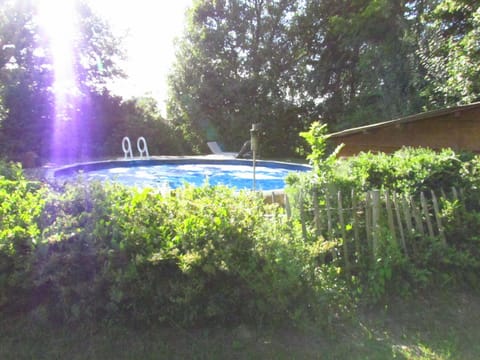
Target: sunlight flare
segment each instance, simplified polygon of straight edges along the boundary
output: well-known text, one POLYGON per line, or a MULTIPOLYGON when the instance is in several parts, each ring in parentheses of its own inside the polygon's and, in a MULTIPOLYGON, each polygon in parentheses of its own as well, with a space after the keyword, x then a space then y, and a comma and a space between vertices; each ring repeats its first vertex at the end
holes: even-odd
POLYGON ((51 158, 54 162, 68 161, 77 157, 78 139, 81 130, 78 117, 77 105, 80 93, 75 70, 75 43, 79 34, 76 25, 75 0, 64 0, 60 1, 46 0, 38 0, 38 20, 46 46, 49 50, 53 72, 53 76, 51 88, 55 101, 52 111, 52 119, 51 158))
POLYGON ((39 0, 38 5, 39 23, 47 38, 48 44, 51 52, 55 77, 53 86, 55 94, 75 95, 78 91, 75 79, 73 44, 77 31, 75 27, 75 8, 73 0, 51 1, 53 0, 39 0))

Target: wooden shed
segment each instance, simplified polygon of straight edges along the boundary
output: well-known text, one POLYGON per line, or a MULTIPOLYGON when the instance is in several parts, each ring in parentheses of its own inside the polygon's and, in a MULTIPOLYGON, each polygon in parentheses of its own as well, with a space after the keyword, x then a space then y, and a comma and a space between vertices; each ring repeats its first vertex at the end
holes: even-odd
POLYGON ((433 149, 451 148, 455 150, 465 150, 480 153, 480 102, 472 104, 431 111, 397 119, 355 128, 348 129, 328 135, 329 141, 335 145, 344 144, 339 156, 351 156, 363 151, 391 153, 405 146, 416 147, 427 147, 433 149))

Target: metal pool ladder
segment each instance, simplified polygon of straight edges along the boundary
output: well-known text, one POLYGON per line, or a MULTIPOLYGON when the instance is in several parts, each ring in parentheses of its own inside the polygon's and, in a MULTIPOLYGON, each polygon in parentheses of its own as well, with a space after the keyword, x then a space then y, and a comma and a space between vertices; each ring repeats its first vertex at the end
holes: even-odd
MULTIPOLYGON (((137 148, 139 152, 140 159, 141 159, 145 156, 146 160, 150 158, 147 144, 146 139, 142 136, 137 139, 137 148)), ((124 158, 127 159, 134 159, 133 155, 131 143, 129 137, 125 136, 122 140, 122 149, 124 153, 124 158)))

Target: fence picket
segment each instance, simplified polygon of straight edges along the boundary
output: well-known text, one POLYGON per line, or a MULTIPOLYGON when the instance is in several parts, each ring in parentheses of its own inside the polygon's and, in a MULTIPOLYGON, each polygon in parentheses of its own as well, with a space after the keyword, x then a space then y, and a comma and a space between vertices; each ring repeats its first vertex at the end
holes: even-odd
POLYGON ((301 224, 302 236, 304 241, 308 240, 307 239, 307 235, 306 222, 304 206, 304 196, 302 191, 300 191, 299 196, 299 202, 298 200, 299 206, 300 218, 301 224))
POLYGON ((406 224, 409 237, 414 233, 414 230, 412 220, 412 216, 410 211, 410 207, 407 201, 405 196, 402 196, 401 198, 403 213, 404 213, 405 221, 406 224))
POLYGON ((457 190, 455 187, 452 187, 452 191, 453 197, 454 200, 459 201, 459 198, 457 190))
POLYGON ((447 244, 443 226, 441 220, 441 214, 440 214, 438 202, 435 194, 433 190, 431 190, 432 200, 434 211, 435 216, 438 228, 439 235, 443 245, 446 246, 447 244))
POLYGON ((360 241, 359 232, 358 210, 358 208, 356 196, 354 189, 353 188, 351 192, 352 204, 353 222, 353 226, 355 245, 357 256, 360 256, 361 249, 361 245, 360 241))
POLYGON ((445 199, 447 198, 447 197, 445 192, 443 188, 440 189, 441 197, 445 199))
POLYGON ((419 209, 417 207, 414 199, 412 195, 409 198, 409 202, 411 209, 412 214, 414 219, 416 231, 423 236, 425 235, 423 224, 419 209))
POLYGON ((332 241, 333 239, 332 220, 331 208, 329 192, 327 190, 325 195, 326 199, 326 203, 327 219, 327 224, 328 240, 332 241))
POLYGON ((429 211, 427 202, 425 196, 424 192, 421 192, 420 196, 421 206, 424 214, 429 236, 432 237, 434 236, 434 233, 429 211))
POLYGON ((385 204, 387 212, 387 218, 388 224, 392 237, 393 243, 397 244, 396 232, 394 224, 394 220, 393 216, 391 200, 390 195, 388 190, 387 189, 384 193, 385 197, 385 204))
POLYGON ((321 220, 319 203, 318 190, 315 188, 313 191, 313 195, 314 215, 314 221, 316 234, 317 238, 321 236, 321 220))
POLYGON ((371 243, 372 232, 371 209, 371 196, 370 192, 367 192, 365 201, 366 201, 364 214, 365 212, 365 227, 367 242, 367 248, 369 252, 372 248, 371 243))
POLYGON ((347 240, 347 234, 345 226, 344 217, 343 212, 344 212, 343 208, 341 191, 337 191, 338 210, 338 214, 340 225, 342 236, 344 256, 345 266, 345 270, 348 275, 350 268, 349 258, 349 254, 347 240))
POLYGON ((402 246, 405 256, 408 256, 408 254, 403 226, 401 218, 401 212, 400 207, 397 201, 397 196, 394 192, 392 199, 395 211, 396 212, 397 222, 399 229, 402 246))
POLYGON ((372 247, 372 251, 375 259, 377 256, 378 245, 379 235, 379 231, 380 223, 379 225, 380 215, 380 190, 373 190, 372 193, 372 247))
POLYGON ((285 193, 284 192, 284 196, 285 212, 288 220, 289 219, 291 218, 291 207, 288 195, 285 193))
MULTIPOLYGON (((364 201, 360 201, 358 196, 352 188, 350 193, 351 199, 347 198, 341 191, 326 191, 324 201, 320 198, 321 190, 317 188, 311 195, 313 202, 313 208, 306 209, 306 193, 301 191, 293 203, 297 206, 302 228, 302 235, 305 241, 309 236, 309 225, 318 238, 324 235, 327 240, 332 241, 341 237, 343 241, 341 248, 332 249, 331 254, 334 260, 338 258, 343 264, 347 274, 364 257, 370 261, 378 257, 382 245, 380 241, 384 241, 381 231, 386 230, 391 235, 385 238, 399 248, 407 259, 418 251, 417 237, 427 235, 431 237, 437 236, 443 245, 447 245, 444 227, 442 223, 441 198, 445 199, 445 192, 442 188, 436 191, 442 195, 438 198, 434 190, 429 190, 431 196, 423 192, 416 199, 412 196, 400 195, 393 192, 374 190, 365 193, 364 201), (350 223, 352 228, 347 230, 350 223)), ((286 215, 290 218, 292 209, 288 198, 285 194, 284 200, 286 215)), ((456 188, 452 186, 450 196, 463 203, 464 198, 460 196, 456 188)))

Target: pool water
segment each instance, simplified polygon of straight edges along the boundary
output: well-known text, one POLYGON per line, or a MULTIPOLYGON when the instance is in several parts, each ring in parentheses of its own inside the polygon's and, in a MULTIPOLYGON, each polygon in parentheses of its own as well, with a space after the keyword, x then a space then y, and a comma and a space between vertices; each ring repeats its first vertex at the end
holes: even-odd
MULTIPOLYGON (((131 186, 143 188, 148 187, 166 189, 173 189, 181 187, 187 183, 197 187, 205 184, 214 185, 223 185, 237 189, 253 189, 253 168, 250 164, 210 163, 162 163, 162 164, 130 166, 120 166, 83 171, 82 177, 88 180, 112 181, 131 186)), ((305 167, 257 165, 255 169, 255 189, 263 191, 281 189, 285 188, 285 179, 291 171, 306 171, 305 167)), ((58 178, 65 178, 65 175, 58 178)))

